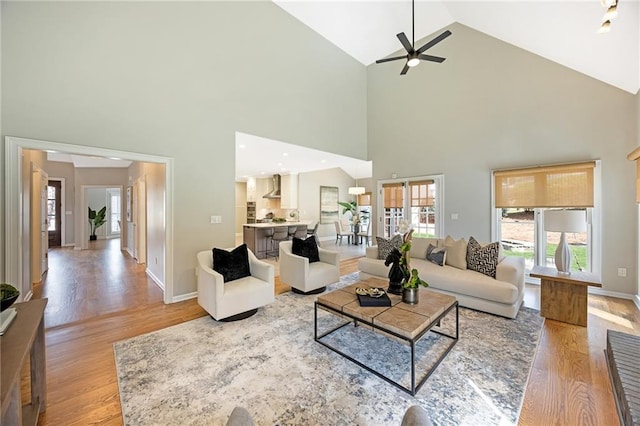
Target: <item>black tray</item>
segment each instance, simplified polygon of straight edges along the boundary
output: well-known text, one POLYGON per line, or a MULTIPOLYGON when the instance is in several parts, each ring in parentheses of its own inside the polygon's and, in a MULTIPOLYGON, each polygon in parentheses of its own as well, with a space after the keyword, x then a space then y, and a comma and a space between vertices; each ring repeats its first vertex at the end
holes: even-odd
POLYGON ((367 307, 391 307, 391 300, 386 293, 379 297, 374 297, 366 295, 362 295, 356 294, 359 300, 360 306, 367 307))

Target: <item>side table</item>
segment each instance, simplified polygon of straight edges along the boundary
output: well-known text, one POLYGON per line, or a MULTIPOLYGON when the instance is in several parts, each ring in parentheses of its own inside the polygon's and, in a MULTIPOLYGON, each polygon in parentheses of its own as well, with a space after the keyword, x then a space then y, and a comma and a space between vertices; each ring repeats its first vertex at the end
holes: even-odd
POLYGON ((587 323, 587 291, 589 286, 602 287, 600 280, 593 274, 586 272, 573 272, 569 274, 560 274, 556 268, 548 267, 534 266, 530 274, 531 277, 541 278, 541 300, 540 315, 546 318, 586 327, 587 323))
POLYGON ((15 319, 4 335, 0 337, 0 355, 2 360, 1 383, 0 391, 1 395, 1 412, 2 424, 11 425, 36 425, 39 413, 45 412, 46 406, 46 379, 45 356, 44 321, 44 311, 48 299, 36 299, 28 302, 14 304, 17 314, 15 319), (31 398, 31 404, 22 406, 20 378, 22 367, 28 356, 30 360, 31 398))

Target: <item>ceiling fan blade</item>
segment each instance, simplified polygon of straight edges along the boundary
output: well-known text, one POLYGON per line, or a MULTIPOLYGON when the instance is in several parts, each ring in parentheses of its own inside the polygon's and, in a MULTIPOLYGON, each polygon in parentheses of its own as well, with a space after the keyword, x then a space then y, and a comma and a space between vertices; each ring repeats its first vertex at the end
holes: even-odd
POLYGON ((428 55, 420 54, 419 53, 418 58, 422 60, 440 63, 442 63, 446 58, 428 55))
POLYGON ((401 75, 405 75, 409 69, 410 68, 406 63, 400 74, 401 75))
POLYGON ((397 34, 397 37, 400 41, 405 49, 409 54, 413 53, 414 49, 412 45, 409 42, 404 32, 400 32, 402 33, 397 34))
POLYGON ((428 49, 432 47, 446 38, 452 34, 451 31, 447 30, 435 38, 428 42, 417 50, 417 53, 422 53, 428 49))
POLYGON ((381 63, 398 60, 403 59, 407 59, 407 55, 403 55, 405 56, 401 56, 389 58, 380 59, 376 61, 377 64, 381 63))

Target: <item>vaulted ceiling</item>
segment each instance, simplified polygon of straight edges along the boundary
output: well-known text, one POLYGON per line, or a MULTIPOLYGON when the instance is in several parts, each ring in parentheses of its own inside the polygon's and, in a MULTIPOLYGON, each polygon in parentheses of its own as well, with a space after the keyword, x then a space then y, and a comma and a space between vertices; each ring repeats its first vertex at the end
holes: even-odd
MULTIPOLYGON (((634 94, 640 89, 640 2, 636 0, 619 0, 618 17, 613 20, 608 33, 597 34, 605 10, 600 0, 544 1, 465 1, 417 0, 415 6, 415 41, 436 32, 453 23, 457 22, 634 94)), ((366 66, 402 48, 395 34, 404 31, 411 40, 411 1, 405 0, 362 1, 355 0, 272 0, 279 6, 366 66)), ((433 49, 433 54, 446 57, 446 41, 433 49)))

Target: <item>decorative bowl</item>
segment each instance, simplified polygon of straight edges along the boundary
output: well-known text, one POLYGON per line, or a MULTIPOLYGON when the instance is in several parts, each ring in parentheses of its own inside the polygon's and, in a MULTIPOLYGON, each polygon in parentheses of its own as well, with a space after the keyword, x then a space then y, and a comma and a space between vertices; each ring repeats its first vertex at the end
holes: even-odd
POLYGON ((8 284, 0 284, 0 311, 4 311, 5 309, 9 307, 16 301, 20 294, 18 290, 14 287, 8 284))

